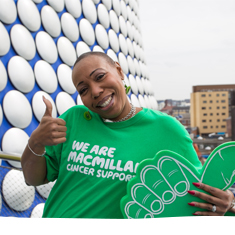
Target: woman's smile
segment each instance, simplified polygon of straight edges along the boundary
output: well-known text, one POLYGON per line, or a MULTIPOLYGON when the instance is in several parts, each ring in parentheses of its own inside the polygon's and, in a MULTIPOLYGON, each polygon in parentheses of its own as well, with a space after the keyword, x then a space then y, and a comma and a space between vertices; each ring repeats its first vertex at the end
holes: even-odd
POLYGON ((112 94, 110 95, 109 95, 105 97, 98 103, 96 107, 97 107, 102 110, 106 111, 108 109, 112 106, 114 101, 113 96, 113 94, 112 94))
POLYGON ((74 66, 73 73, 73 81, 75 86, 80 94, 82 100, 84 105, 94 112, 98 114, 103 118, 113 120, 120 119, 124 117, 130 112, 131 106, 128 101, 123 83, 124 77, 121 67, 116 61, 112 63, 103 58, 94 55, 83 59, 74 66))

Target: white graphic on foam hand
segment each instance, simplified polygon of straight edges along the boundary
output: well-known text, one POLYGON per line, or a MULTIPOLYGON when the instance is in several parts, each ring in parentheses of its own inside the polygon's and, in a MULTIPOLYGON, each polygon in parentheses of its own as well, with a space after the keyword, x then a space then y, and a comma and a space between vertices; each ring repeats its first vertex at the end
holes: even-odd
MULTIPOLYGON (((220 157, 223 162, 225 161, 221 154, 221 151, 228 148, 235 147, 235 145, 230 145, 221 148, 208 158, 208 161, 205 163, 203 172, 200 178, 196 176, 192 170, 181 162, 170 156, 163 156, 158 160, 156 165, 148 165, 143 168, 140 173, 140 178, 141 182, 137 183, 132 186, 130 195, 131 195, 133 201, 129 201, 125 206, 124 211, 128 219, 129 218, 133 218, 133 214, 131 217, 129 212, 130 207, 136 204, 139 204, 139 209, 136 211, 135 218, 153 218, 157 215, 160 215, 165 209, 165 205, 169 205, 173 203, 177 197, 182 197, 186 195, 188 190, 190 190, 190 184, 185 173, 191 175, 195 180, 195 182, 203 182, 204 177, 207 170, 216 155, 220 157), (176 169, 168 169, 171 171, 169 173, 165 174, 162 173, 163 168, 167 163, 174 164, 176 169), (173 183, 172 180, 177 173, 181 180, 177 183, 173 183), (147 178, 156 180, 151 186, 147 178), (168 190, 161 191, 161 186, 164 186, 168 190), (142 198, 138 198, 138 194, 139 195, 147 195, 142 198)), ((224 190, 230 185, 233 179, 235 174, 235 170, 234 169, 229 179, 225 177, 223 171, 217 169, 217 174, 221 174, 224 182, 224 187, 220 189, 224 190)))
MULTIPOLYGON (((235 147, 235 145, 229 145, 231 146, 227 146, 223 148, 222 148, 213 154, 213 156, 209 159, 210 160, 206 162, 206 166, 201 178, 201 181, 199 182, 203 182, 203 179, 206 172, 206 170, 208 167, 210 163, 214 158, 217 153, 219 153, 220 158, 224 161, 224 159, 221 154, 221 151, 227 148, 231 147, 235 147)), ((226 179, 224 178, 224 174, 221 170, 221 174, 224 180, 225 184, 224 188, 222 188, 223 191, 226 187, 227 188, 228 185, 231 184, 233 176, 235 175, 235 168, 234 171, 233 171, 231 176, 230 179, 226 179)))

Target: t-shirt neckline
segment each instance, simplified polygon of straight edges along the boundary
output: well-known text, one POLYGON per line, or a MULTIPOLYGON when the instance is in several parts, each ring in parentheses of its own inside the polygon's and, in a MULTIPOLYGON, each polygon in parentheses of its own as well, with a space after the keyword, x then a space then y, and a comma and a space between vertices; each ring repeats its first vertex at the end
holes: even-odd
POLYGON ((149 110, 145 108, 142 108, 142 110, 138 112, 135 116, 125 121, 119 122, 104 122, 102 118, 97 114, 98 117, 104 125, 110 128, 115 129, 122 128, 133 125, 135 123, 141 119, 146 113, 149 110))

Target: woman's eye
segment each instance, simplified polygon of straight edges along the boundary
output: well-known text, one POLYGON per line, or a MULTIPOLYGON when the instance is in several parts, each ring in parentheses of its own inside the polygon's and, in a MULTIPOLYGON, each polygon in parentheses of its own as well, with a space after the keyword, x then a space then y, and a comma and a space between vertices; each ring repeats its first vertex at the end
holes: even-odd
POLYGON ((102 74, 97 76, 97 80, 99 80, 103 78, 105 74, 102 74))
POLYGON ((80 90, 79 93, 80 95, 84 94, 87 89, 85 88, 84 88, 80 90))

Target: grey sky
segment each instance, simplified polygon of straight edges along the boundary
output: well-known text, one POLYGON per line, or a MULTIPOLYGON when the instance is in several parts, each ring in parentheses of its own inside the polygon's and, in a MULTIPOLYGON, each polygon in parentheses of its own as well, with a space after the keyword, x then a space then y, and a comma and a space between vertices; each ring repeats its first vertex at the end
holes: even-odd
POLYGON ((214 84, 235 84, 235 0, 229 0, 139 0, 139 10, 145 56, 150 76, 150 81, 154 88, 155 96, 157 100, 164 99, 182 99, 189 98, 193 85, 214 84))

